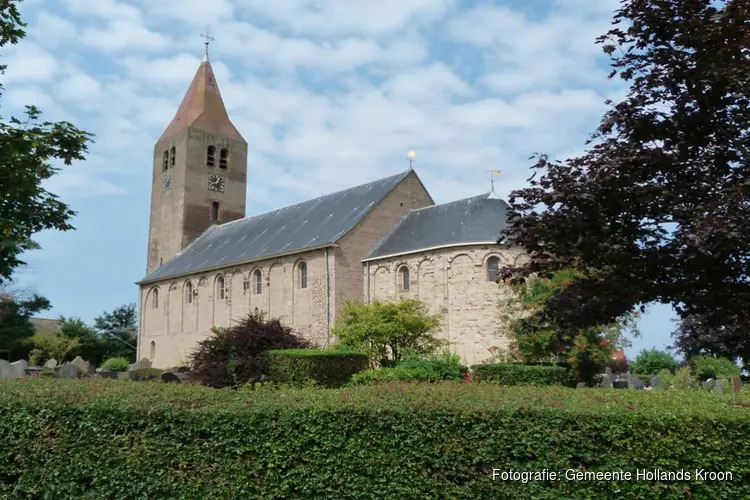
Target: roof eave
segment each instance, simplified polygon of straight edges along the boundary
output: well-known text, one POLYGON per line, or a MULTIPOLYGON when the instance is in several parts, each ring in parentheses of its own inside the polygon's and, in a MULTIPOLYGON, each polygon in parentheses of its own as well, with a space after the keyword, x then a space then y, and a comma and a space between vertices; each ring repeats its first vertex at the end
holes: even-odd
POLYGON ((486 245, 498 245, 497 241, 491 241, 481 241, 469 242, 455 243, 422 248, 418 249, 384 255, 365 258, 361 262, 365 263, 377 260, 381 260, 419 253, 439 250, 447 248, 486 245))

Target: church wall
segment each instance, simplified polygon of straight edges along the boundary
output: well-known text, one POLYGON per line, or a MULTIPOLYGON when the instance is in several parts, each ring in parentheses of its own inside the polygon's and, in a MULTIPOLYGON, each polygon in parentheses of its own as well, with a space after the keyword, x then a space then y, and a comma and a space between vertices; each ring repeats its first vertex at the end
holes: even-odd
MULTIPOLYGON (((520 250, 494 245, 452 247, 373 261, 369 262, 370 285, 369 294, 370 300, 390 301, 405 297, 417 298, 425 302, 432 313, 442 315, 440 336, 449 342, 451 351, 460 354, 466 364, 480 363, 490 357, 489 347, 508 347, 509 340, 498 333, 500 311, 499 303, 508 288, 488 280, 487 259, 494 255, 500 257, 500 267, 513 265, 516 260, 526 258, 520 250), (409 269, 410 285, 408 290, 402 290, 399 269, 405 266, 409 269)), ((368 270, 366 262, 363 277, 367 276, 368 270)), ((365 284, 365 297, 368 291, 365 284)))
MULTIPOLYGON (((141 291, 143 316, 139 341, 139 357, 149 357, 151 341, 155 343, 153 366, 164 368, 186 363, 190 353, 197 343, 208 336, 212 327, 228 327, 243 319, 256 308, 277 317, 284 323, 319 345, 325 344, 325 258, 323 249, 235 266, 163 281, 142 286, 141 291), (307 288, 301 288, 299 271, 301 262, 307 263, 307 288), (255 270, 261 271, 261 294, 255 293, 255 270), (219 276, 225 278, 224 300, 220 299, 219 276), (158 289, 159 301, 157 308, 152 307, 153 289, 158 289), (191 285, 193 290, 192 299, 188 298, 191 285)), ((329 255, 329 274, 335 275, 335 258, 329 255)), ((331 296, 335 296, 334 279, 330 284, 331 296)), ((332 299, 331 310, 335 306, 332 299)))
POLYGON ((336 253, 336 288, 337 292, 334 313, 334 318, 338 318, 343 311, 346 301, 361 301, 364 284, 361 261, 364 257, 384 235, 388 233, 393 227, 409 210, 430 206, 434 204, 428 193, 416 175, 412 172, 386 196, 384 200, 367 215, 358 225, 342 238, 340 247, 336 253))

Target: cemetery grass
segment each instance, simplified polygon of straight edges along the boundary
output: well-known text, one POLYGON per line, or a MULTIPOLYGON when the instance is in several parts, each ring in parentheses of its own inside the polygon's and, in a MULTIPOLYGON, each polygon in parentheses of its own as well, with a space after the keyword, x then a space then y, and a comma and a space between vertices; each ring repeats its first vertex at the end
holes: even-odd
POLYGON ((410 498, 622 498, 749 498, 750 486, 744 480, 750 469, 750 396, 749 392, 717 394, 696 390, 676 391, 578 390, 561 387, 507 387, 478 383, 395 383, 339 389, 212 389, 190 384, 164 384, 100 379, 64 380, 27 379, 0 383, 0 498, 410 498), (610 471, 658 468, 667 471, 702 469, 733 472, 733 481, 647 482, 604 482, 562 481, 529 483, 492 481, 492 469, 524 471, 564 470, 610 471))

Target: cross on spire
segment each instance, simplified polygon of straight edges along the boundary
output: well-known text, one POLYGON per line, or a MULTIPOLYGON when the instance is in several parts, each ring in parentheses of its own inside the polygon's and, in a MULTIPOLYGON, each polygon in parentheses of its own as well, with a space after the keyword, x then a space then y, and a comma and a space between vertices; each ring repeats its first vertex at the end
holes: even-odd
POLYGON ((201 38, 202 36, 205 40, 205 53, 204 60, 207 61, 208 59, 208 49, 209 43, 215 40, 211 35, 210 37, 210 26, 207 26, 206 30, 206 34, 201 33, 201 38))

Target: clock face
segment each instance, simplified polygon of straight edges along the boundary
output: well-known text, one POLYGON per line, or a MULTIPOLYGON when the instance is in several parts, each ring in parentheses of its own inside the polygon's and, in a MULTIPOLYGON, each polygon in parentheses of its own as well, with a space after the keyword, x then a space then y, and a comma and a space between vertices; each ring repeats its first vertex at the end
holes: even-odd
POLYGON ((217 175, 212 173, 208 175, 208 189, 221 192, 223 193, 225 190, 225 177, 217 175))
POLYGON ((172 177, 170 173, 166 173, 168 174, 165 174, 163 180, 163 184, 164 190, 170 190, 172 187, 172 177))

